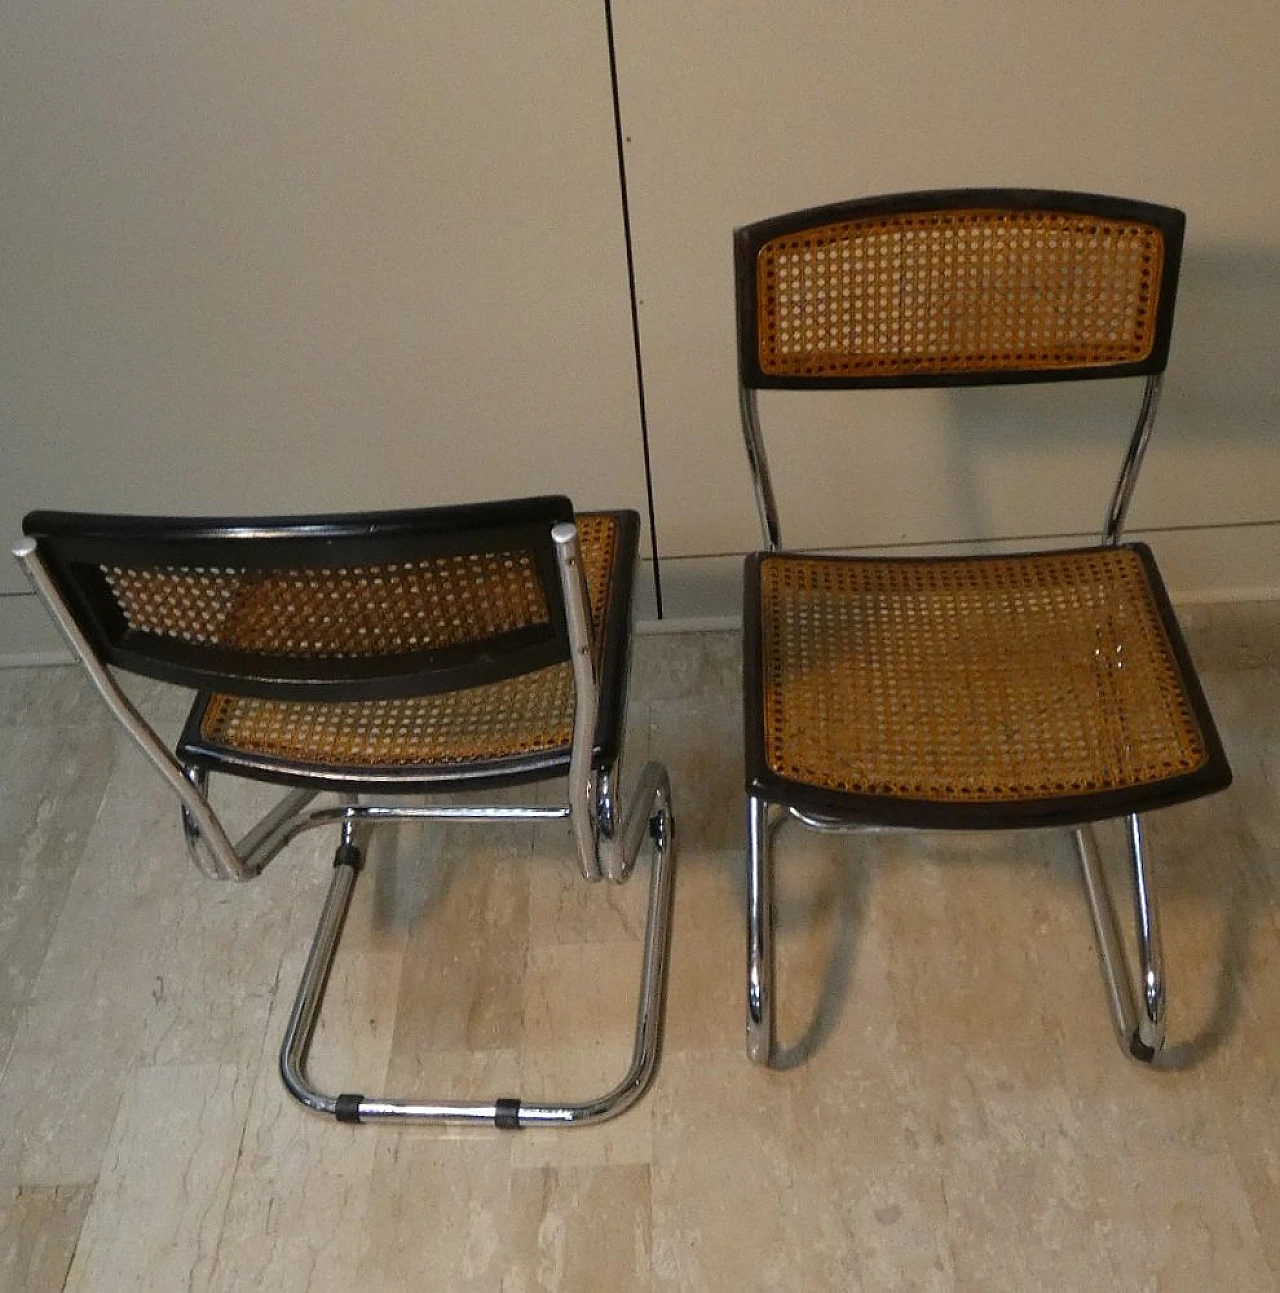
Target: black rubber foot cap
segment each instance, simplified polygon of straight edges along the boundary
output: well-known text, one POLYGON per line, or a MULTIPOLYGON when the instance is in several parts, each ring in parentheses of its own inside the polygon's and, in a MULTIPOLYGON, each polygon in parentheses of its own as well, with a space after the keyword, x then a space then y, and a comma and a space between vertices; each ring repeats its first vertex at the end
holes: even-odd
POLYGON ((334 866, 349 866, 358 872, 363 864, 363 855, 360 848, 352 844, 342 844, 336 850, 334 860, 334 866))
POLYGON ((1133 1057, 1141 1062, 1148 1063, 1153 1061, 1157 1053, 1155 1049, 1146 1044, 1135 1034, 1130 1040, 1129 1050, 1133 1057))
POLYGON ((335 1118, 340 1122, 357 1124, 361 1122, 359 1107, 364 1098, 361 1094, 348 1093, 339 1095, 335 1102, 335 1118))

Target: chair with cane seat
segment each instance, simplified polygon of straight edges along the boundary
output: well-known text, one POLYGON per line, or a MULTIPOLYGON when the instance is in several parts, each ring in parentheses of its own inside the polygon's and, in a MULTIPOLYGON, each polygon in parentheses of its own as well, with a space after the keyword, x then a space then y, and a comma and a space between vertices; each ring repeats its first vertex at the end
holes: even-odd
POLYGON ((341 833, 332 878, 279 1059, 284 1084, 302 1105, 345 1121, 486 1124, 506 1128, 589 1124, 619 1114, 643 1094, 654 1075, 659 1049, 672 879, 672 827, 668 776, 660 763, 647 763, 626 806, 618 800, 638 532, 635 512, 575 513, 567 498, 547 497, 434 509, 283 518, 169 518, 33 512, 16 555, 104 699, 179 797, 187 845, 196 864, 211 878, 249 880, 300 832, 329 824, 341 833), (527 1100, 512 1094, 474 1101, 322 1093, 306 1078, 305 1061, 371 826, 388 821, 498 822, 528 820, 569 822, 585 880, 626 881, 647 835, 653 855, 633 1056, 620 1083, 587 1101, 527 1100), (197 696, 172 754, 121 689, 116 672, 133 672, 193 689, 197 696), (277 806, 234 845, 205 791, 212 773, 288 786, 277 806), (548 779, 565 787, 564 802, 534 806, 492 801, 495 788, 548 779))
POLYGON ((1049 191, 964 190, 877 197, 783 215, 735 231, 740 409, 767 550, 749 557, 745 571, 744 668, 748 813, 748 1052, 768 1064, 774 1049, 772 829, 783 812, 817 830, 1064 827, 1073 829, 1116 1031, 1129 1055, 1150 1062, 1164 1042, 1165 992, 1151 876, 1140 813, 1223 789, 1231 774, 1154 559, 1145 545, 1119 541, 1167 362, 1184 226, 1177 210, 1115 198, 1049 191), (1099 543, 1065 550, 994 556, 866 558, 783 552, 757 397, 762 389, 815 390, 966 386, 1144 377, 1139 410, 1099 543), (1123 817, 1133 874, 1138 966, 1136 994, 1090 822, 1123 817))

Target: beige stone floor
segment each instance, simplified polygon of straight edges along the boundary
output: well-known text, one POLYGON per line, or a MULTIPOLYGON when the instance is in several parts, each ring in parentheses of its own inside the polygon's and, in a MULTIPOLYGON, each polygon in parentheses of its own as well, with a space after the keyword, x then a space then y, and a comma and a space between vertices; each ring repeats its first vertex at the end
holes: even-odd
MULTIPOLYGON (((665 1048, 652 1093, 614 1124, 564 1133, 346 1128, 293 1107, 275 1077, 275 1052, 328 874, 330 840, 300 840, 251 885, 215 885, 186 866, 171 802, 71 669, 0 673, 0 1288, 7 1290, 586 1290, 1276 1290, 1280 1266, 1280 605, 1189 610, 1184 618, 1237 775, 1230 792, 1151 819, 1171 984, 1170 1047, 1155 1071, 1127 1062, 1112 1037, 1069 839, 1062 834, 898 836, 846 841, 787 828, 780 837, 781 1071, 754 1070, 742 1055, 743 881, 736 639, 726 634, 641 636, 633 688, 631 767, 647 754, 670 763, 677 802, 679 853, 665 1048)), ((561 1098, 585 1095, 626 1066, 647 864, 620 890, 577 883, 564 830, 529 826, 490 830, 399 827, 384 832, 357 894, 313 1067, 337 1086, 433 1096, 526 1086, 561 1098)), ((151 686, 141 696, 169 727, 181 713, 173 694, 151 686)), ((226 801, 246 814, 261 797, 238 789, 226 801)))

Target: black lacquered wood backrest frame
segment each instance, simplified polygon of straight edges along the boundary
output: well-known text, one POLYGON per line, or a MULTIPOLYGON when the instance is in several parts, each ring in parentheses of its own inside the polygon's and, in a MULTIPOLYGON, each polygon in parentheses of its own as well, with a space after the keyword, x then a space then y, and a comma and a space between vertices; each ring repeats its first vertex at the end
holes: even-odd
POLYGON ((31 513, 23 521, 77 624, 105 664, 199 690, 280 699, 370 700, 434 693, 493 682, 570 658, 567 621, 551 530, 555 524, 574 520, 569 499, 550 496, 452 507, 368 513, 267 518, 141 517, 45 511, 31 513), (506 569, 518 564, 520 581, 530 589, 534 613, 509 615, 496 626, 466 623, 465 607, 448 608, 449 641, 425 646, 410 632, 404 644, 310 654, 305 642, 267 651, 142 629, 131 623, 118 591, 121 580, 192 577, 215 585, 226 571, 271 598, 275 577, 298 581, 348 580, 357 618, 364 602, 388 595, 384 585, 435 563, 447 570, 483 559, 506 569))
MULTIPOLYGON (((1167 362, 1185 222, 1183 213, 1173 208, 1108 196, 1050 190, 1002 189, 961 189, 887 195, 809 209, 750 224, 735 231, 735 269, 740 383, 745 388, 811 389, 982 385, 1110 378, 1161 373, 1167 362), (1017 350, 971 366, 953 356, 945 365, 925 355, 918 364, 910 358, 877 368, 873 362, 851 374, 839 365, 803 364, 784 372, 762 363, 764 328, 772 309, 761 293, 759 268, 762 251, 779 240, 807 235, 844 237, 838 226, 868 227, 890 239, 905 229, 915 233, 927 227, 930 212, 938 215, 940 225, 953 225, 967 211, 980 221, 991 213, 1005 213, 1024 224, 1036 215, 1074 217, 1146 227, 1160 250, 1160 262, 1151 273, 1157 299, 1150 303, 1150 343, 1139 357, 1110 361, 1093 357, 1075 366, 1068 356, 1055 358, 1051 366, 1019 362, 1017 350)), ((907 259, 888 248, 879 268, 883 276, 910 272, 907 259)), ((970 284, 963 283, 935 308, 943 312, 953 308, 970 284)), ((882 281, 880 289, 893 296, 896 284, 882 281)), ((868 313, 854 304, 853 318, 865 319, 868 313)))

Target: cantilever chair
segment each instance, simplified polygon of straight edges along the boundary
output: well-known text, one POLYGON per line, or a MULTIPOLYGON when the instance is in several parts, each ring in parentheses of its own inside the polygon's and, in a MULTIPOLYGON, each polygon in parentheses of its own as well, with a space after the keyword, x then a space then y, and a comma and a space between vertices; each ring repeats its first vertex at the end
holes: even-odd
POLYGON ((767 551, 748 557, 745 570, 744 669, 748 814, 748 1054, 767 1065, 774 1049, 772 830, 787 814, 815 830, 1072 827, 1113 1019, 1122 1047, 1137 1060, 1152 1061, 1164 1042, 1165 992, 1150 868, 1139 813, 1219 790, 1230 783, 1229 769, 1151 551, 1119 540, 1166 368, 1184 226, 1182 212, 1144 203, 1072 192, 965 190, 878 197, 783 215, 735 231, 740 408, 767 551), (757 391, 967 386, 1128 377, 1145 378, 1138 414, 1098 544, 1011 556, 866 558, 783 552, 757 391), (1135 985, 1089 823, 1124 817, 1133 876, 1138 968, 1135 985))
POLYGON ((393 1121, 522 1127, 590 1124, 621 1113, 645 1092, 657 1064, 670 921, 672 826, 668 776, 660 763, 646 764, 625 810, 618 796, 639 520, 632 511, 575 514, 567 498, 545 497, 457 507, 350 515, 263 519, 174 519, 40 512, 27 515, 17 556, 103 698, 177 794, 191 858, 211 878, 248 880, 301 831, 330 824, 341 832, 330 886, 281 1049, 281 1078, 305 1107, 351 1122, 393 1121), (379 822, 426 819, 479 822, 532 819, 570 822, 584 879, 627 880, 646 834, 653 852, 633 1057, 623 1080, 599 1098, 578 1102, 377 1098, 355 1093, 323 1094, 308 1082, 304 1065, 370 828, 379 822), (120 688, 118 669, 193 688, 197 694, 174 754, 169 752, 120 688), (211 772, 289 786, 278 805, 234 845, 205 793, 211 772), (554 778, 566 784, 565 803, 535 807, 477 802, 470 796, 507 785, 554 778))

